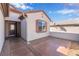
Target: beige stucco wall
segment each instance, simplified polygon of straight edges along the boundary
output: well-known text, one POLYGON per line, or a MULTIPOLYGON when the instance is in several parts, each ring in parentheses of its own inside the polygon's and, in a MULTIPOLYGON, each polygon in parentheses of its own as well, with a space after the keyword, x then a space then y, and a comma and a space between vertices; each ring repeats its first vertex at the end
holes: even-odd
POLYGON ((65 26, 63 27, 66 31, 63 30, 59 27, 52 27, 52 31, 51 31, 50 35, 54 37, 67 39, 77 41, 79 41, 79 26, 67 26, 69 27, 65 26))
POLYGON ((37 39, 48 36, 49 34, 49 28, 50 24, 49 26, 49 20, 45 15, 43 12, 39 12, 37 13, 32 13, 26 14, 29 16, 26 18, 27 24, 27 41, 29 41, 37 39), (36 21, 37 19, 41 19, 46 21, 47 23, 47 32, 41 33, 37 33, 36 30, 36 21), (42 19, 42 15, 43 13, 43 17, 42 19))
POLYGON ((52 27, 51 26, 50 31, 55 32, 63 32, 74 33, 78 33, 79 35, 79 26, 63 26, 65 27, 61 26, 63 27, 52 27))
POLYGON ((77 33, 79 34, 79 26, 72 26, 68 27, 63 27, 68 31, 66 32, 77 33))
POLYGON ((12 12, 13 11, 9 11, 9 17, 5 17, 5 20, 16 21, 20 21, 18 18, 20 14, 12 12))
POLYGON ((27 29, 27 24, 25 19, 21 21, 21 36, 25 41, 27 38, 27 31, 26 33, 27 29))
POLYGON ((79 41, 79 34, 75 33, 71 33, 63 32, 52 32, 51 31, 50 36, 60 38, 68 40, 79 41))
POLYGON ((3 15, 1 11, 1 8, 0 10, 0 52, 1 52, 4 42, 4 20, 3 15))

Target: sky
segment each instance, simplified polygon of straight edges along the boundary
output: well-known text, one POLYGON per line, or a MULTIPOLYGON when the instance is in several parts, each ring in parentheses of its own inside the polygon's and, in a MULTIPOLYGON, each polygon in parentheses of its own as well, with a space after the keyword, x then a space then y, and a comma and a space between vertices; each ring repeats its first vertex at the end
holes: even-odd
POLYGON ((71 20, 78 19, 79 19, 79 4, 73 3, 68 4, 66 3, 67 4, 61 3, 10 3, 13 5, 19 10, 24 12, 28 10, 44 10, 52 21, 55 22, 60 22, 66 20, 70 20, 73 19, 71 20))

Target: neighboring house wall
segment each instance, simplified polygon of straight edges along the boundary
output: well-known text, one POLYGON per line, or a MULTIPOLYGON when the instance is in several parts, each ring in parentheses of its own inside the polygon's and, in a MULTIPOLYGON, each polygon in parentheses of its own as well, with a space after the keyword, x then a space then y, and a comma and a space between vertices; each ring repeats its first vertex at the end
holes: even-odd
POLYGON ((21 22, 21 36, 24 40, 28 39, 25 37, 27 37, 26 33, 27 34, 26 30, 27 32, 27 25, 26 27, 27 24, 25 19, 24 18, 21 22))
POLYGON ((50 23, 49 25, 50 21, 46 15, 42 12, 38 12, 36 13, 30 13, 26 14, 29 16, 26 18, 27 24, 27 41, 29 41, 37 39, 48 36, 49 35, 49 31, 50 23), (36 32, 36 20, 38 20, 39 19, 43 20, 47 22, 47 32, 39 33, 36 32))
POLYGON ((4 42, 4 20, 3 15, 1 11, 1 8, 0 10, 0 52, 1 52, 4 42))

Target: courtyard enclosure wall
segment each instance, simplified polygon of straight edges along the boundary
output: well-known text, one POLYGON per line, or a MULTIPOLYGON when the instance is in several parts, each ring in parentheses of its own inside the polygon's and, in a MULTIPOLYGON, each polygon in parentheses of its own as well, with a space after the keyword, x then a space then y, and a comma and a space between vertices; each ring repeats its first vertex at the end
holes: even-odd
POLYGON ((52 32, 51 31, 50 36, 60 38, 68 40, 79 41, 79 34, 75 33, 62 32, 52 32))
POLYGON ((79 33, 79 26, 61 26, 57 27, 50 27, 50 31, 55 32, 61 32, 74 33, 79 33))
POLYGON ((49 26, 50 21, 46 15, 42 12, 37 12, 35 13, 30 13, 26 14, 29 16, 26 18, 27 24, 27 41, 29 41, 37 39, 48 36, 49 34, 49 30, 50 24, 49 26), (42 33, 37 33, 36 30, 36 20, 38 20, 39 19, 43 20, 47 22, 47 31, 42 33))
POLYGON ((0 52, 1 52, 4 42, 5 39, 3 38, 5 37, 4 34, 4 19, 1 9, 0 10, 0 52))

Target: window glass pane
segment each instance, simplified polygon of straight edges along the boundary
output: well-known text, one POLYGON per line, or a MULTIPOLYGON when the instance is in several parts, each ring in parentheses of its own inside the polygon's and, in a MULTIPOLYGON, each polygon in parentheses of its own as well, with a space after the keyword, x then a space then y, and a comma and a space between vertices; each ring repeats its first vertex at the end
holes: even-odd
POLYGON ((15 28, 14 24, 11 24, 10 26, 10 30, 14 30, 15 28))
POLYGON ((37 22, 37 26, 38 30, 36 31, 42 32, 46 31, 46 26, 47 28, 46 22, 43 20, 38 20, 37 22))

